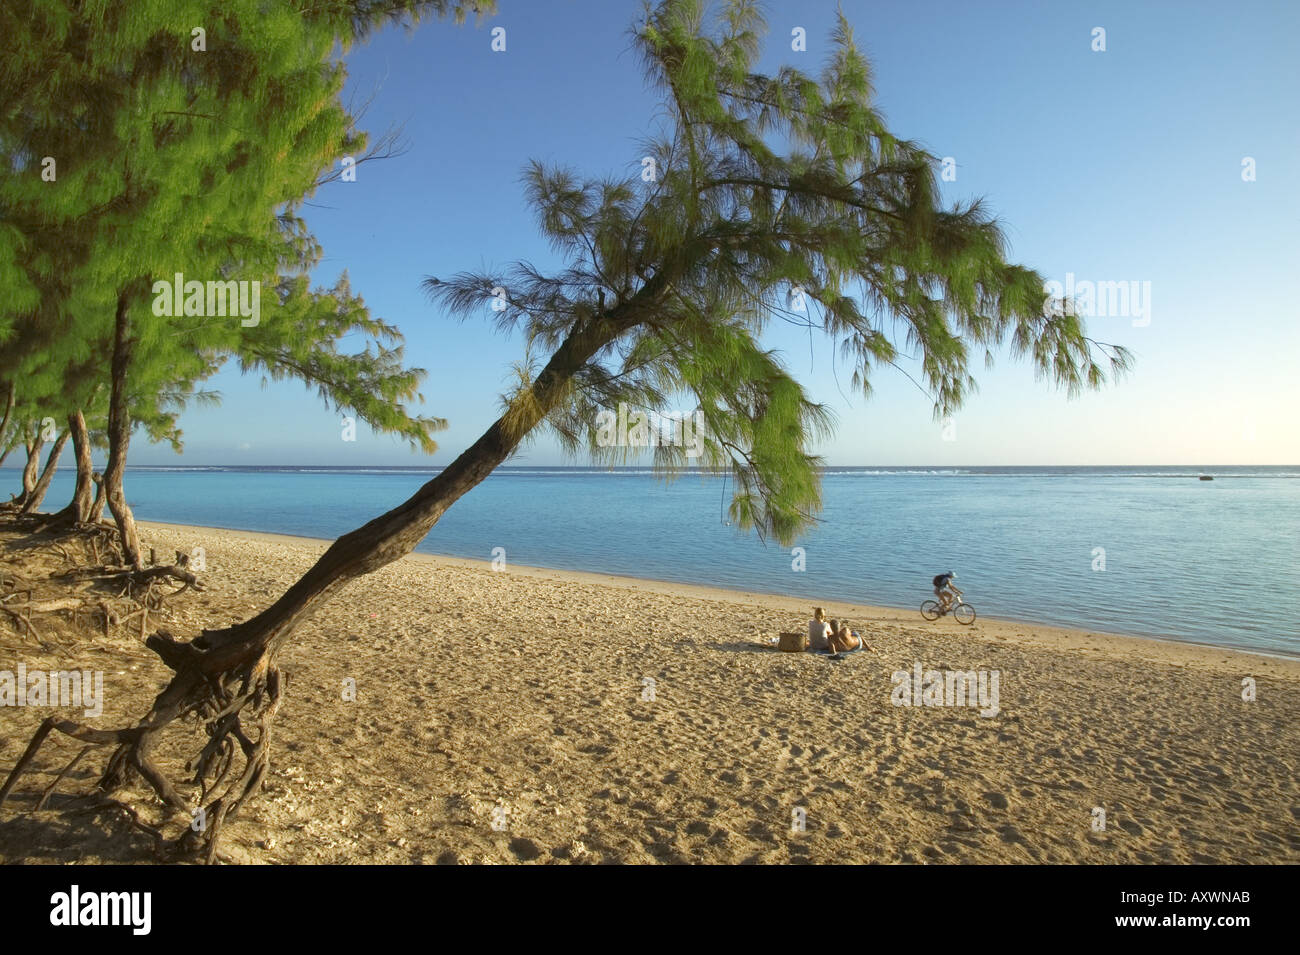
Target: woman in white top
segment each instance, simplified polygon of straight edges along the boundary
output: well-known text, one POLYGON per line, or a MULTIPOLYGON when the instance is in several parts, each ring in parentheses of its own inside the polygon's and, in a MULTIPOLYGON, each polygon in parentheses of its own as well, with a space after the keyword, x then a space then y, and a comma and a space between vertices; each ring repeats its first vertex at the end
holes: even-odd
POLYGON ((823 608, 817 606, 814 610, 814 617, 809 623, 808 629, 809 641, 809 650, 830 650, 830 638, 832 634, 831 626, 826 620, 823 608))

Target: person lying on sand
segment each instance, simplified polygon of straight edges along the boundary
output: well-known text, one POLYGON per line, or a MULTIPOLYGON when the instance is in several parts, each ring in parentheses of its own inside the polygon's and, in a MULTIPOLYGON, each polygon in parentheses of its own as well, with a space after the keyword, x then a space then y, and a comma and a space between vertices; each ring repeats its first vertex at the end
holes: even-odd
POLYGON ((840 621, 832 620, 831 624, 833 632, 829 638, 829 647, 832 652, 832 657, 836 657, 842 653, 860 648, 872 652, 876 651, 851 631, 848 620, 840 621))
POLYGON ((857 648, 859 641, 850 631, 847 620, 843 621, 832 619, 831 624, 831 634, 829 638, 829 648, 833 654, 857 648))

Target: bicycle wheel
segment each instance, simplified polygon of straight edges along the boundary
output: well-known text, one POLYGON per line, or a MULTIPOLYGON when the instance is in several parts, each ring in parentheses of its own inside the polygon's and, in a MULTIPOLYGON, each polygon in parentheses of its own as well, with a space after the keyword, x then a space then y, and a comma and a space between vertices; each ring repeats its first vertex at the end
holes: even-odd
POLYGON ((963 603, 954 608, 953 613, 956 620, 961 624, 969 626, 976 620, 976 612, 974 608, 968 604, 963 603))
POLYGON ((927 600, 921 605, 920 612, 925 619, 930 621, 937 620, 941 614, 940 611, 940 606, 938 602, 934 600, 927 600))

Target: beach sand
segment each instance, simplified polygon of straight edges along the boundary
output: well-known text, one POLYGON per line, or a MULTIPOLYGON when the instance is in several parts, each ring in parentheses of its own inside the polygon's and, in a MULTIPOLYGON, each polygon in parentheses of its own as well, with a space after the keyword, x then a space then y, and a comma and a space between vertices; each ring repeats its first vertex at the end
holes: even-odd
MULTIPOLYGON (((767 645, 780 631, 803 630, 811 611, 804 600, 612 577, 413 555, 349 585, 299 631, 280 662, 292 679, 277 721, 267 786, 222 836, 228 861, 280 863, 690 863, 1271 863, 1300 861, 1300 661, 1188 645, 981 619, 972 628, 906 611, 826 603, 827 615, 848 618, 878 650, 836 662, 811 654, 781 654, 767 645), (892 673, 922 670, 998 671, 998 711, 990 717, 969 706, 894 706, 892 673), (1242 700, 1246 677, 1256 680, 1257 699, 1242 700)), ((324 551, 327 541, 145 523, 141 534, 162 553, 204 547, 207 591, 176 598, 156 625, 184 638, 246 618, 271 602, 324 551)), ((50 748, 0 818, 0 858, 8 862, 149 861, 146 838, 116 830, 120 838, 54 812, 22 815, 77 748, 65 738, 50 748)), ((116 727, 143 714, 170 672, 131 635, 61 653, 40 653, 0 626, 0 667, 103 668, 107 701, 95 726, 116 727)), ((44 712, 0 707, 0 772, 9 773, 44 712)), ((197 748, 198 730, 188 728, 164 745, 161 763, 174 780, 197 748)), ((71 776, 83 788, 93 777, 80 766, 71 776)))

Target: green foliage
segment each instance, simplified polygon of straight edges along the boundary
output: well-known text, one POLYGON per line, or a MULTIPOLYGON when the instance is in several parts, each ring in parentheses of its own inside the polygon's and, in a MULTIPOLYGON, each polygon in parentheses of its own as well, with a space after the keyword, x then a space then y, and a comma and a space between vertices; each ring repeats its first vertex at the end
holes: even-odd
POLYGON ((337 406, 351 409, 378 430, 398 434, 426 452, 435 448, 430 434, 446 423, 408 414, 403 403, 416 398, 423 371, 401 367, 400 332, 372 316, 343 280, 332 289, 308 290, 306 273, 319 262, 320 250, 298 213, 302 203, 335 169, 341 156, 361 154, 367 141, 339 100, 345 77, 336 44, 359 37, 384 21, 488 11, 492 4, 441 0, 306 2, 247 0, 132 0, 128 3, 16 0, 0 13, 0 160, 13 173, 0 179, 0 381, 18 381, 26 401, 85 409, 91 419, 105 400, 117 304, 127 302, 134 351, 129 376, 131 418, 153 438, 181 447, 177 417, 188 402, 220 399, 199 385, 234 355, 242 368, 302 378, 337 406), (246 326, 239 315, 157 314, 153 283, 171 282, 177 273, 187 280, 259 283, 265 291, 260 322, 246 326), (354 353, 339 350, 343 335, 372 336, 354 353), (57 180, 41 180, 43 156, 57 159, 57 180), (204 28, 203 50, 195 50, 195 26, 204 28))
POLYGON ((437 449, 430 432, 446 428, 445 419, 409 415, 403 402, 424 399, 417 390, 426 373, 424 369, 403 367, 402 338, 397 328, 371 316, 360 297, 352 294, 346 272, 332 289, 309 289, 306 275, 282 279, 276 291, 277 306, 273 319, 247 331, 238 355, 241 372, 261 370, 274 379, 293 377, 300 379, 338 409, 351 409, 377 430, 400 435, 429 454, 437 449), (369 336, 362 353, 342 355, 336 347, 339 340, 354 333, 369 336))
POLYGON ((487 16, 496 12, 496 0, 301 0, 297 5, 306 19, 327 24, 341 39, 365 39, 376 29, 388 24, 396 24, 411 29, 428 16, 443 17, 449 16, 458 24, 463 24, 471 13, 480 21, 487 16))
POLYGON ((820 510, 819 460, 807 449, 833 422, 758 339, 773 318, 813 327, 833 338, 854 364, 854 384, 868 394, 875 367, 917 357, 938 417, 957 409, 976 387, 968 359, 1004 343, 1073 395, 1128 367, 1126 351, 1089 340, 1077 315, 1049 306, 1040 275, 1007 261, 999 224, 978 201, 945 208, 940 201, 934 156, 888 131, 874 103, 870 70, 842 14, 831 38, 833 52, 819 78, 785 66, 769 77, 754 70, 764 25, 755 2, 735 0, 722 5, 714 30, 705 27, 705 5, 697 0, 667 0, 647 10, 633 37, 650 83, 663 94, 666 133, 644 143, 655 177, 591 179, 534 162, 524 173, 525 192, 544 234, 567 261, 565 270, 549 276, 522 262, 501 275, 463 273, 446 282, 430 278, 425 288, 453 312, 469 315, 492 301, 495 287, 508 290, 498 324, 524 329, 528 350, 508 406, 527 404, 537 368, 531 357, 603 322, 618 325, 608 344, 569 381, 560 400, 544 410, 547 422, 571 452, 587 446, 601 461, 625 460, 629 449, 597 446, 597 416, 621 403, 657 411, 685 394, 694 399, 707 424, 703 455, 692 462, 681 445, 656 447, 655 464, 668 476, 690 464, 727 469, 736 479, 730 514, 741 525, 790 543, 820 510))

